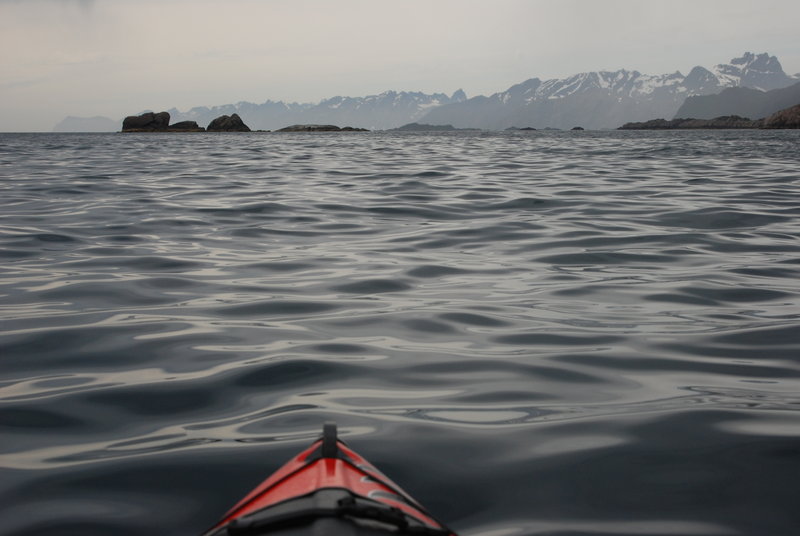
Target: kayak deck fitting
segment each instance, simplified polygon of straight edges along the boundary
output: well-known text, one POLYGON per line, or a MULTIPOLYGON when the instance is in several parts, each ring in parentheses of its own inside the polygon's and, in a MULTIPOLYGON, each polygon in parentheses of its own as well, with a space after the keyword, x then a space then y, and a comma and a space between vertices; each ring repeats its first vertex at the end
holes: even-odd
POLYGON ((337 437, 336 424, 325 423, 322 437, 275 472, 240 501, 214 526, 203 536, 252 535, 298 536, 302 535, 381 536, 395 535, 456 536, 454 532, 438 521, 416 501, 337 437))

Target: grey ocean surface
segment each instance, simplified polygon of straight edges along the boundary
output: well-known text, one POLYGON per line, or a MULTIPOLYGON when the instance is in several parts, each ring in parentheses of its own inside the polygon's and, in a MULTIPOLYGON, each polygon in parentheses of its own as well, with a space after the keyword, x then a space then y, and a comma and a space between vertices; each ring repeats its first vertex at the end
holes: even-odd
POLYGON ((324 420, 336 420, 346 441, 462 535, 796 535, 800 524, 800 132, 616 132, 105 135, 0 134, 0 533, 4 535, 197 535, 257 483, 316 437, 324 420))

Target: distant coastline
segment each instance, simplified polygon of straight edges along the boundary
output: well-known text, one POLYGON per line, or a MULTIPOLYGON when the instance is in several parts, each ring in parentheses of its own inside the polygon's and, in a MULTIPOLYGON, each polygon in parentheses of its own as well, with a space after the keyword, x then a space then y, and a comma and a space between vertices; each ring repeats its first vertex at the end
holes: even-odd
MULTIPOLYGON (((312 104, 289 101, 239 102, 232 104, 194 107, 184 111, 174 108, 166 109, 176 124, 192 121, 203 127, 219 117, 239 115, 251 130, 278 130, 289 125, 344 125, 372 130, 393 130, 408 124, 451 125, 456 129, 505 130, 514 126, 542 130, 549 127, 567 130, 579 125, 589 130, 611 130, 630 122, 646 122, 654 118, 691 118, 707 120, 727 116, 758 119, 769 116, 777 111, 800 103, 800 75, 787 75, 775 55, 747 53, 707 69, 698 65, 685 75, 678 71, 657 75, 647 75, 635 70, 597 71, 579 73, 562 79, 542 79, 534 77, 488 96, 480 95, 468 97, 461 89, 451 94, 391 90, 361 97, 336 96, 312 104)), ((101 117, 67 117, 56 125, 55 131, 118 131, 120 121, 101 117)))
POLYGON ((617 130, 677 130, 710 129, 800 129, 800 104, 775 112, 768 117, 754 120, 734 115, 730 116, 723 116, 712 119, 678 118, 672 120, 660 119, 655 119, 643 122, 631 122, 623 125, 617 130))
POLYGON ((764 119, 754 120, 737 116, 724 116, 711 119, 683 118, 668 120, 662 118, 649 120, 644 122, 630 122, 623 125, 617 130, 680 130, 703 129, 727 129, 731 130, 750 129, 756 129, 763 128, 764 119))
MULTIPOLYGON (((639 122, 627 122, 616 130, 678 130, 723 129, 741 130, 752 129, 800 129, 800 103, 778 111, 765 118, 753 119, 736 115, 719 116, 712 119, 695 118, 655 119, 639 122)), ((215 117, 205 128, 200 126, 194 121, 187 120, 170 124, 171 114, 165 111, 156 113, 150 112, 126 117, 123 121, 121 132, 126 133, 157 132, 182 133, 203 132, 253 132, 236 113, 215 117)), ((369 129, 348 126, 342 127, 331 124, 295 124, 274 130, 277 132, 365 132, 369 129)), ((441 132, 471 130, 483 130, 479 128, 457 128, 450 124, 432 124, 413 122, 397 128, 388 130, 404 132, 441 132)), ((510 127, 504 130, 527 130, 536 131, 534 127, 510 127)), ((576 131, 585 130, 578 125, 570 129, 576 131)), ((257 132, 271 132, 268 130, 257 130, 257 132)))

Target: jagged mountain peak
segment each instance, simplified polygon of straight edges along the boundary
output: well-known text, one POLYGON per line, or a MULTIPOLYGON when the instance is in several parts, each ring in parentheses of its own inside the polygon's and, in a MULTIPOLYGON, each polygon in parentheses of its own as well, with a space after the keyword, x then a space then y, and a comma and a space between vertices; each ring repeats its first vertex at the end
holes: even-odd
POLYGON ((712 69, 723 87, 750 87, 766 91, 786 86, 792 79, 784 71, 777 57, 764 53, 756 54, 746 51, 741 57, 733 58, 728 64, 718 64, 712 69))
POLYGON ((460 88, 454 92, 450 98, 451 101, 456 102, 461 102, 467 100, 467 96, 463 89, 460 88))
POLYGON ((718 76, 706 68, 699 66, 695 66, 683 80, 683 85, 686 89, 687 94, 692 95, 706 94, 712 92, 718 91, 722 88, 718 76))
POLYGON ((758 63, 766 64, 771 62, 773 63, 777 63, 777 66, 780 70, 780 65, 775 56, 771 56, 767 53, 756 54, 749 52, 745 52, 741 57, 733 58, 729 63, 732 65, 741 65, 746 66, 758 63))

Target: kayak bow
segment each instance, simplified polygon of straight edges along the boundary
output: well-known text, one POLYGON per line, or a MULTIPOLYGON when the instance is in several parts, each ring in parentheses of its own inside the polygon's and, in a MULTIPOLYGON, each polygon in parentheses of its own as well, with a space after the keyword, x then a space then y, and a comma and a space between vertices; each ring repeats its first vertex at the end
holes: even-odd
POLYGON ((322 437, 279 469, 239 502, 213 527, 203 536, 250 535, 300 536, 305 535, 380 536, 390 535, 456 536, 454 532, 436 520, 416 501, 337 437, 336 424, 325 423, 322 437))

